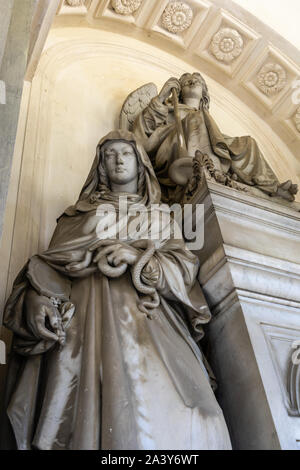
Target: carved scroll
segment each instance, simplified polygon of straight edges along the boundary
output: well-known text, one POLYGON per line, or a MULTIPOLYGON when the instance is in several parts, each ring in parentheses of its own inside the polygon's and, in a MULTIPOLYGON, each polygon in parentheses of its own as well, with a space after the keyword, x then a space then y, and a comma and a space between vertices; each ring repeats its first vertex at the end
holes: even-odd
POLYGON ((294 342, 293 345, 294 352, 292 353, 291 360, 290 370, 288 376, 288 390, 290 401, 290 406, 288 410, 289 416, 300 417, 300 340, 294 342))

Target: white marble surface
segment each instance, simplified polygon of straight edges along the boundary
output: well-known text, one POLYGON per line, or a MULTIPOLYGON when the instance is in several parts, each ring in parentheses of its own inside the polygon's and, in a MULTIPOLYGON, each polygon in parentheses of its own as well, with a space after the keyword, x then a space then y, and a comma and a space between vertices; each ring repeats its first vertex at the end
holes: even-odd
POLYGON ((211 348, 211 362, 219 382, 218 396, 230 429, 234 449, 300 449, 300 418, 289 416, 289 397, 287 385, 293 342, 300 339, 300 213, 268 200, 256 198, 210 182, 208 191, 204 189, 199 202, 204 201, 206 208, 206 235, 204 248, 199 254, 202 264, 199 277, 213 313, 213 319, 208 329, 208 335, 211 348), (208 235, 214 232, 214 238, 208 235))

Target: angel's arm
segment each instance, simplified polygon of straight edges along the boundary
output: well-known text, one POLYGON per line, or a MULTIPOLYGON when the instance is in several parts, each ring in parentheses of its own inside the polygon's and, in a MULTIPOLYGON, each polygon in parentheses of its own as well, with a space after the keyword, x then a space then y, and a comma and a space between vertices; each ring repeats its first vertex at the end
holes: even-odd
POLYGON ((169 113, 168 107, 159 101, 158 97, 154 97, 147 107, 136 119, 133 125, 133 132, 140 141, 146 151, 150 153, 157 150, 159 146, 167 136, 172 125, 173 124, 167 124, 168 111, 169 113))
POLYGON ((156 129, 162 126, 167 124, 168 111, 168 107, 160 101, 158 96, 152 99, 146 109, 141 113, 136 122, 134 126, 137 125, 142 125, 145 132, 147 136, 151 136, 156 129))
POLYGON ((140 115, 142 119, 145 132, 149 136, 158 128, 162 126, 167 124, 167 120, 169 109, 167 105, 165 104, 167 99, 171 96, 173 90, 175 89, 179 95, 181 87, 177 78, 171 77, 164 85, 161 90, 159 94, 152 98, 149 104, 145 109, 140 115))

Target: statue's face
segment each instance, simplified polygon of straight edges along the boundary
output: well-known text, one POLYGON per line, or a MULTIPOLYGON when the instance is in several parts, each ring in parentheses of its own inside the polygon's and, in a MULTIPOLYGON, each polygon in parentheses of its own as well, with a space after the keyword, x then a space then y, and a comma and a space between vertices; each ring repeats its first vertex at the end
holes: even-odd
POLYGON ((181 83, 181 90, 183 101, 184 103, 186 98, 191 98, 196 99, 200 102, 203 92, 203 88, 202 83, 200 77, 196 74, 185 74, 180 81, 181 83))
POLYGON ((130 144, 120 141, 117 141, 110 143, 106 146, 104 151, 105 165, 107 172, 108 177, 111 182, 115 184, 125 184, 129 183, 134 180, 137 176, 138 172, 138 165, 137 158, 135 152, 133 148, 130 144))

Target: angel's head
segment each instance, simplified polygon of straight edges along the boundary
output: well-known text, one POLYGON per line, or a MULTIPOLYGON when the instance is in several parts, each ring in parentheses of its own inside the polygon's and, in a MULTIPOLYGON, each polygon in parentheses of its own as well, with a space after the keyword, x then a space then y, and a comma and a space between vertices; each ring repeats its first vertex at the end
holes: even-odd
POLYGON ((141 190, 145 180, 145 173, 144 166, 135 145, 131 142, 119 139, 117 140, 107 140, 101 147, 101 157, 99 164, 99 172, 101 176, 101 182, 109 189, 114 192, 128 192, 137 193, 141 190))
POLYGON ((192 74, 188 73, 183 74, 179 79, 181 87, 181 91, 179 99, 184 103, 189 99, 197 100, 199 103, 199 109, 204 108, 208 110, 209 108, 210 98, 205 80, 200 73, 197 72, 192 74))

